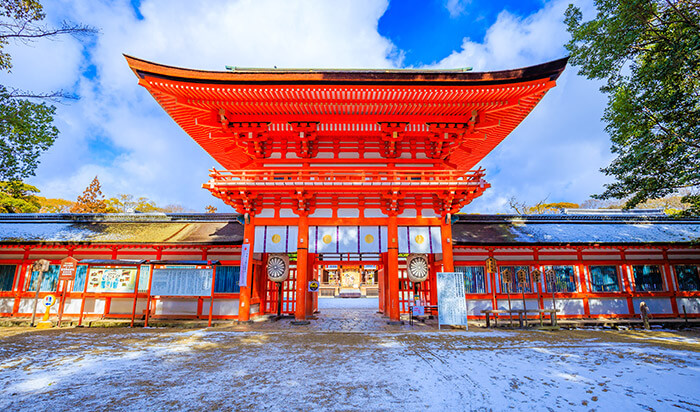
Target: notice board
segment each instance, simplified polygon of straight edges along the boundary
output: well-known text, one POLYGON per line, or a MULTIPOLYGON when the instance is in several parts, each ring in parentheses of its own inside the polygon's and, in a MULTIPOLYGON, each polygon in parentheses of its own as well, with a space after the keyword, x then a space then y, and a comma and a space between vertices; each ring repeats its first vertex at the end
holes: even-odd
POLYGON ((467 326, 467 311, 464 278, 464 274, 457 272, 438 272, 436 277, 437 283, 438 313, 438 325, 462 325, 467 326))
POLYGON ((153 268, 150 296, 211 296, 212 291, 213 269, 209 268, 183 267, 166 267, 162 268, 153 268))

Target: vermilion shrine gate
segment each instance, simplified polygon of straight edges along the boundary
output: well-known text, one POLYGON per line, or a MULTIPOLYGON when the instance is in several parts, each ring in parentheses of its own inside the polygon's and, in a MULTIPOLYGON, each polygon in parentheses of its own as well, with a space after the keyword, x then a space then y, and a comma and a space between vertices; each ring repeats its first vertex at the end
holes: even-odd
POLYGON ((267 253, 296 253, 296 276, 284 283, 295 292, 287 300, 287 311, 293 311, 297 320, 304 320, 316 310, 315 295, 307 292, 307 281, 318 278, 319 263, 355 262, 377 264, 380 308, 391 320, 398 320, 403 309, 401 290, 405 290, 404 253, 427 253, 430 276, 419 292, 426 301, 435 301, 434 272, 454 270, 451 238, 452 216, 488 188, 483 169, 472 169, 530 113, 564 70, 566 59, 514 70, 477 73, 461 70, 326 70, 236 69, 224 72, 192 70, 161 65, 127 56, 127 61, 142 85, 180 126, 225 169, 212 171, 204 187, 245 217, 244 243, 253 248, 252 261, 247 270, 247 286, 241 287, 238 320, 247 321, 252 314, 273 311, 273 290, 263 273, 267 253), (268 296, 268 307, 258 307, 262 296, 268 296))

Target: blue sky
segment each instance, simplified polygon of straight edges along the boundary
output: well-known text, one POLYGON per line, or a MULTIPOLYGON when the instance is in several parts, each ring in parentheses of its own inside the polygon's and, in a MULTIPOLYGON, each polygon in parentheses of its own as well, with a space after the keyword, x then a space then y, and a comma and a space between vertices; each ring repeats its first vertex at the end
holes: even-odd
MULTIPOLYGON (((122 58, 123 53, 171 65, 221 71, 227 65, 266 67, 396 68, 407 67, 446 68, 473 67, 475 71, 508 69, 541 63, 567 55, 563 45, 569 39, 562 21, 565 8, 571 0, 558 1, 398 0, 253 0, 194 2, 183 0, 56 0, 45 2, 48 22, 75 21, 98 27, 100 34, 91 38, 65 38, 7 47, 14 57, 14 72, 0 75, 3 84, 41 92, 62 89, 81 96, 78 101, 57 105, 56 123, 62 133, 55 145, 43 155, 36 176, 29 181, 41 188, 43 196, 75 199, 97 174, 108 197, 123 193, 149 197, 161 205, 175 203, 198 212, 211 203, 223 211, 231 210, 201 188, 210 168, 219 166, 176 125, 138 83, 122 58)), ((611 160, 609 140, 600 121, 605 101, 596 84, 576 75, 576 67, 569 67, 537 108, 509 137, 481 162, 493 187, 465 210, 482 213, 508 212, 507 200, 511 197, 533 203, 541 200, 582 202, 609 180, 598 171, 611 160)), ((590 16, 591 1, 575 1, 590 16)))

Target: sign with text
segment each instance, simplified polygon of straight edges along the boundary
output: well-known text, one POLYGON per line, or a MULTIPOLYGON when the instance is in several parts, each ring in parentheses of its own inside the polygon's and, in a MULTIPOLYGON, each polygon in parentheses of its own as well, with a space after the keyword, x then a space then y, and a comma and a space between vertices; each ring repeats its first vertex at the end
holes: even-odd
POLYGON ((133 293, 135 289, 136 274, 138 269, 134 267, 90 267, 88 274, 87 292, 97 293, 101 292, 124 293, 133 293))
POLYGON ((61 264, 59 272, 59 280, 74 280, 77 268, 77 264, 78 262, 75 258, 71 257, 67 257, 61 260, 61 264))
POLYGON ((438 305, 438 325, 460 325, 467 326, 467 311, 464 280, 464 274, 457 272, 438 272, 436 277, 438 305))
POLYGON ((247 287, 247 278, 250 256, 250 244, 243 244, 242 247, 240 263, 239 282, 239 287, 247 287))
POLYGON ((167 267, 165 268, 154 268, 152 276, 151 287, 151 296, 210 296, 212 292, 213 269, 197 267, 193 268, 173 267, 167 267))
POLYGON ((308 291, 311 292, 318 292, 320 285, 319 281, 315 280, 311 280, 308 284, 308 291))

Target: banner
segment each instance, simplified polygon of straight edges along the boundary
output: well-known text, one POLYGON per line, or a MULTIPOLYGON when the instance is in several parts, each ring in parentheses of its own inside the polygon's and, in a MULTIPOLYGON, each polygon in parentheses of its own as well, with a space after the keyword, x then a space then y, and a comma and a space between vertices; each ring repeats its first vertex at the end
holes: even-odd
POLYGON ((133 293, 135 289, 136 276, 138 269, 131 267, 91 267, 88 273, 88 279, 87 292, 96 293, 100 292, 125 293, 133 293))
POLYGON ((438 272, 436 276, 438 305, 438 326, 443 325, 462 325, 467 326, 467 311, 464 280, 464 274, 457 272, 438 272))

